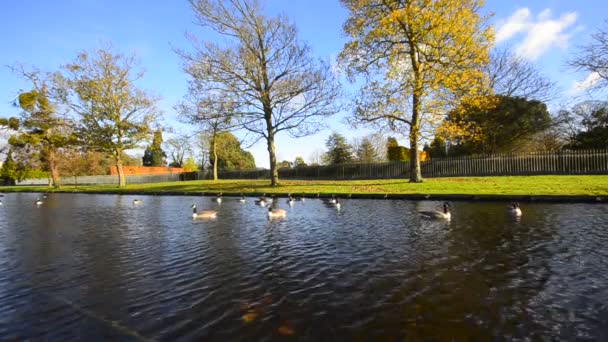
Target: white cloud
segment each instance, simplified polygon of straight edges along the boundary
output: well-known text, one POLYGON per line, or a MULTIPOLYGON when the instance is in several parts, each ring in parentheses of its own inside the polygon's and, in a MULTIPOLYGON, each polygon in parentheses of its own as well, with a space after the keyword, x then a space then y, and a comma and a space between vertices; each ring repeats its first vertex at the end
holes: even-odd
POLYGON ((509 39, 516 34, 526 30, 529 26, 530 18, 530 10, 527 8, 522 8, 517 10, 506 20, 499 23, 499 28, 496 33, 496 37, 495 38, 497 43, 509 39))
POLYGON ((591 72, 584 80, 580 81, 575 81, 572 86, 570 90, 569 89, 568 94, 573 95, 584 91, 592 87, 600 80, 600 76, 598 72, 591 72))
POLYGON ((577 19, 577 12, 572 12, 563 14, 558 18, 552 18, 552 14, 550 9, 544 9, 535 19, 528 8, 522 8, 517 10, 507 19, 498 23, 496 38, 497 43, 513 38, 517 34, 523 33, 525 36, 516 46, 516 53, 522 57, 530 60, 534 60, 553 47, 566 48, 574 30, 573 26, 577 19))

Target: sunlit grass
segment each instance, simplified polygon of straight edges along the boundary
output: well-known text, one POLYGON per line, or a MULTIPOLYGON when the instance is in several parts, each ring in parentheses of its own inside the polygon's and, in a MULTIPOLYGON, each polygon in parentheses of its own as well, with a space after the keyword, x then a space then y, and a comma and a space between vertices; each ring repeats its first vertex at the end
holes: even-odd
MULTIPOLYGON (((226 194, 253 193, 284 194, 288 193, 313 195, 320 194, 414 194, 429 195, 450 194, 475 195, 558 195, 577 196, 592 195, 597 196, 608 195, 608 176, 515 176, 511 177, 463 177, 427 179, 422 183, 410 183, 406 180, 396 179, 342 181, 320 180, 309 181, 297 180, 283 180, 278 187, 271 187, 268 180, 234 180, 173 182, 146 184, 132 184, 120 189, 115 186, 65 186, 58 191, 65 192, 145 193, 206 193, 213 194, 221 192, 226 194)), ((0 191, 10 192, 15 191, 50 191, 56 191, 51 188, 43 186, 17 186, 15 187, 0 187, 0 191)))

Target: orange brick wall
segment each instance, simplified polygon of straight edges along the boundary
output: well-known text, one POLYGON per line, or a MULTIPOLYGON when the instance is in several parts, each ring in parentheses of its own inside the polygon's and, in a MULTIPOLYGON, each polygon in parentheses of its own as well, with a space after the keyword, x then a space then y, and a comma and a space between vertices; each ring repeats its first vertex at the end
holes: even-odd
MULTIPOLYGON (((176 173, 180 173, 184 172, 183 168, 165 167, 157 167, 135 166, 124 166, 123 168, 126 175, 143 174, 157 174, 176 173)), ((116 167, 110 167, 110 175, 117 175, 116 167)))

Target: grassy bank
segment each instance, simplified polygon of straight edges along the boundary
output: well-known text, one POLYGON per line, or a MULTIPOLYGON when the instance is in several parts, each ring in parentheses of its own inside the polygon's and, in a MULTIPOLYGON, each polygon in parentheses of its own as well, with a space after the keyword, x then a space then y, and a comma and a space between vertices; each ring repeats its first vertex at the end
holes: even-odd
MULTIPOLYGON (((214 194, 220 192, 227 194, 243 193, 248 194, 258 193, 277 194, 306 194, 311 195, 326 194, 425 195, 492 195, 515 196, 608 196, 608 176, 518 176, 516 177, 463 177, 427 179, 424 183, 414 184, 398 179, 342 181, 316 181, 285 180, 277 187, 271 187, 268 180, 235 180, 174 182, 147 184, 135 184, 122 188, 111 186, 66 186, 58 191, 62 192, 138 193, 160 194, 165 193, 203 193, 214 194)), ((1 192, 29 192, 56 191, 51 188, 40 186, 17 186, 15 187, 0 187, 1 192)))

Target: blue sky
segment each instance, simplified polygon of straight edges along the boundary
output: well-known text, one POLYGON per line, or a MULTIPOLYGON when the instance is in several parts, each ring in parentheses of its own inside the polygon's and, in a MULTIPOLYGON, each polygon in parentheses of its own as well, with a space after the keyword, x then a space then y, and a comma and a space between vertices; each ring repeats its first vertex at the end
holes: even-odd
MULTIPOLYGON (((180 69, 180 60, 172 51, 172 46, 186 49, 190 46, 184 37, 186 30, 195 33, 202 32, 193 22, 193 15, 186 0, 66 0, 44 1, 23 0, 5 2, 0 19, 1 44, 0 57, 0 117, 17 116, 18 110, 11 105, 20 89, 28 89, 26 84, 4 66, 19 62, 37 66, 42 70, 53 71, 73 60, 79 51, 100 47, 102 43, 112 42, 117 51, 137 54, 146 73, 140 86, 160 97, 159 107, 164 113, 166 123, 188 131, 188 126, 176 124, 173 106, 185 93, 187 79, 180 69)), ((511 46, 522 56, 534 62, 549 77, 558 83, 563 97, 549 104, 552 110, 586 96, 584 89, 589 82, 593 82, 593 76, 574 73, 564 67, 564 63, 578 45, 588 42, 590 36, 607 18, 605 1, 599 0, 574 1, 554 0, 516 1, 488 0, 484 8, 485 12, 492 12, 499 45, 506 44, 511 46)), ((334 60, 345 42, 341 27, 347 14, 337 0, 266 0, 266 10, 271 14, 284 11, 298 27, 301 38, 309 43, 317 57, 334 60)), ((292 160, 298 155, 307 160, 314 150, 323 148, 325 139, 334 129, 350 138, 368 133, 365 129, 354 130, 342 122, 347 110, 328 121, 329 128, 314 136, 295 140, 284 135, 277 138, 278 160, 292 160)), ((258 166, 269 166, 265 144, 261 142, 251 148, 258 166)), ((404 135, 397 135, 398 139, 405 143, 404 135)))

